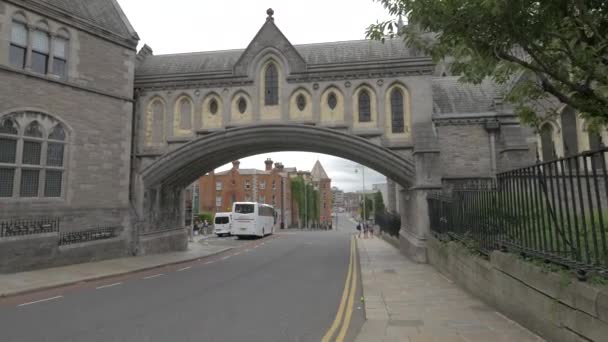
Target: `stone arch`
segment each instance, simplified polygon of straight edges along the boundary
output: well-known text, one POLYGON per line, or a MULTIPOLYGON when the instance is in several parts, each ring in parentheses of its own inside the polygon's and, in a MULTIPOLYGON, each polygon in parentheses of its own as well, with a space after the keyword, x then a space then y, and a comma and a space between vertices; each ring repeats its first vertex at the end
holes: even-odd
POLYGON ((231 103, 231 111, 230 122, 234 124, 238 124, 249 123, 253 121, 253 104, 251 98, 247 92, 243 90, 239 90, 232 96, 231 103), (243 99, 246 103, 246 107, 244 112, 241 112, 239 106, 239 102, 243 99))
POLYGON ((189 95, 184 93, 177 96, 173 106, 173 136, 188 136, 192 134, 194 124, 194 103, 192 99, 189 95))
POLYGON ((309 90, 303 87, 299 87, 293 91, 290 97, 289 106, 289 117, 294 120, 303 121, 309 121, 313 119, 313 112, 312 108, 313 104, 312 95, 309 90), (298 103, 300 99, 304 99, 304 107, 301 109, 302 102, 298 103))
POLYGON ((356 88, 353 93, 353 126, 357 128, 373 128, 377 126, 378 115, 377 96, 375 91, 373 87, 365 83, 363 83, 356 88), (361 122, 360 120, 363 113, 360 113, 360 100, 362 100, 366 97, 364 93, 367 93, 369 97, 369 121, 365 122, 361 122))
POLYGON ((144 145, 149 146, 160 146, 164 144, 166 140, 165 127, 167 107, 165 102, 162 97, 157 95, 151 98, 146 105, 145 126, 144 145))
POLYGON ((399 82, 395 82, 388 87, 385 95, 386 131, 388 136, 403 137, 411 137, 411 99, 409 89, 403 84, 399 82), (399 109, 393 107, 394 97, 396 91, 400 92, 402 104, 401 113, 402 116, 400 120, 393 115, 398 115, 399 109))
POLYGON ((51 32, 49 23, 48 22, 46 19, 39 19, 35 24, 36 31, 37 30, 41 30, 46 32, 49 33, 51 32))
POLYGON ((11 16, 12 21, 21 22, 19 23, 27 24, 30 22, 27 13, 21 10, 16 10, 11 16))
POLYGON ((221 96, 216 92, 212 91, 207 94, 204 98, 202 103, 202 107, 201 128, 206 129, 210 129, 219 128, 222 126, 223 110, 224 105, 221 96))
POLYGON ((338 86, 334 85, 330 85, 326 87, 321 96, 320 101, 321 115, 320 115, 322 123, 331 124, 342 123, 344 122, 345 104, 345 99, 344 95, 338 86), (335 96, 336 104, 334 108, 329 105, 331 93, 335 96))

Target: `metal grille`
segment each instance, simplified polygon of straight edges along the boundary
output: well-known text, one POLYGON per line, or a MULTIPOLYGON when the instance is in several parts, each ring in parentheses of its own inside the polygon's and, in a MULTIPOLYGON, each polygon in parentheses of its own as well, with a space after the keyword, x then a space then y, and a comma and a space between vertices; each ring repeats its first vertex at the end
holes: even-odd
POLYGON ((37 197, 38 195, 39 178, 40 172, 39 170, 22 170, 21 174, 20 197, 37 197))
POLYGON ((358 103, 359 105, 359 122, 370 122, 371 120, 371 110, 370 97, 369 93, 365 90, 362 90, 359 95, 358 103))
POLYGON ((61 197, 62 181, 62 177, 63 171, 55 171, 47 170, 46 173, 45 186, 45 190, 44 197, 61 197))
POLYGON ((23 158, 22 163, 30 165, 40 165, 41 153, 42 143, 38 142, 30 141, 24 141, 23 150, 23 158))
POLYGON ((15 169, 7 168, 2 168, 0 171, 0 197, 12 197, 13 191, 13 186, 15 169))
POLYGON ((266 69, 265 78, 265 105, 278 105, 278 73, 277 69, 275 65, 271 63, 266 69))
POLYGON ((13 219, 0 221, 0 238, 5 237, 29 235, 57 232, 59 231, 59 226, 60 222, 59 218, 33 218, 31 219, 13 219))
POLYGON ((15 163, 16 156, 16 152, 17 140, 13 139, 0 138, 0 163, 15 163))
POLYGON ((392 133, 404 133, 404 104, 402 91, 399 89, 394 89, 391 94, 391 103, 392 125, 392 133))
POLYGON ((50 166, 55 166, 59 167, 63 166, 64 145, 60 143, 48 143, 47 150, 47 165, 50 166))
POLYGON ((72 232, 64 232, 60 234, 60 240, 59 244, 64 245, 106 239, 112 238, 118 236, 118 234, 123 228, 119 226, 111 226, 109 227, 102 227, 88 230, 72 232))

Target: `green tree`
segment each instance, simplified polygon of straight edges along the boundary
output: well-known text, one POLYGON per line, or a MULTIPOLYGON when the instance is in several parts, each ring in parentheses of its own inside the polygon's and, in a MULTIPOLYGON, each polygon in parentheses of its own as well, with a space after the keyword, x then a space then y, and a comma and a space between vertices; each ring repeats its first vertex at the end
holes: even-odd
MULTIPOLYGON (((365 204, 365 216, 366 220, 371 218, 371 213, 373 210, 373 195, 369 194, 365 194, 364 196, 365 204)), ((363 204, 363 200, 361 200, 359 206, 359 212, 363 219, 363 212, 364 208, 363 204)))
POLYGON ((299 217, 301 222, 305 223, 306 219, 310 223, 319 221, 320 215, 319 205, 320 201, 319 198, 320 194, 319 191, 315 190, 313 184, 305 184, 305 180, 300 176, 291 179, 291 187, 292 197, 295 201, 298 208, 299 217))
POLYGON ((522 120, 538 128, 538 124, 544 117, 557 114, 552 107, 543 108, 544 100, 551 96, 570 106, 595 125, 605 125, 608 120, 608 2, 603 0, 373 0, 381 3, 392 16, 406 16, 408 26, 397 25, 397 21, 391 20, 370 25, 365 33, 369 38, 383 40, 387 37, 402 36, 409 46, 427 52, 436 61, 450 60, 452 73, 461 76, 461 81, 479 83, 488 76, 499 83, 515 83, 507 95, 507 100, 513 103, 522 120))
POLYGON ((374 194, 374 212, 376 215, 384 212, 385 210, 385 206, 383 202, 383 198, 381 193, 382 192, 378 191, 374 194))

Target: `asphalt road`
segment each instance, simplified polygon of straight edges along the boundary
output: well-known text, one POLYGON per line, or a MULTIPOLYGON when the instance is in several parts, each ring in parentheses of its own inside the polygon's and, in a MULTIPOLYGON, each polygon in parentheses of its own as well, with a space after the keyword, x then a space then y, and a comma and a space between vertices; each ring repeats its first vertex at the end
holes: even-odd
MULTIPOLYGON (((266 341, 319 341, 332 324, 341 301, 349 266, 350 235, 343 232, 287 232, 242 244, 229 252, 218 256, 161 269, 96 282, 76 288, 54 290, 8 300, 0 301, 0 338, 1 342, 50 341, 64 342, 73 341, 266 341)), ((346 340, 353 340, 364 320, 363 305, 359 302, 361 285, 358 278, 358 289, 346 340)))

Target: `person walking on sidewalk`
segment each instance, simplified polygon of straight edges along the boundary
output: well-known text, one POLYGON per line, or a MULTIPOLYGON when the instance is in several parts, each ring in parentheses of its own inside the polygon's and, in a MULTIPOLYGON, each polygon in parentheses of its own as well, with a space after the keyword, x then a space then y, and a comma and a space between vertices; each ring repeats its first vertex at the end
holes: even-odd
POLYGON ((361 236, 361 232, 362 228, 360 222, 358 225, 357 223, 356 229, 358 232, 357 236, 360 240, 361 236))

